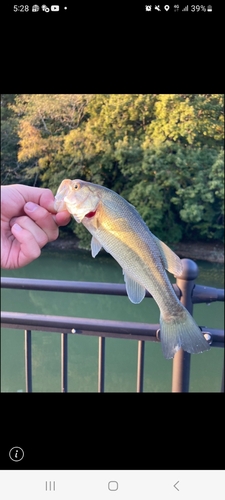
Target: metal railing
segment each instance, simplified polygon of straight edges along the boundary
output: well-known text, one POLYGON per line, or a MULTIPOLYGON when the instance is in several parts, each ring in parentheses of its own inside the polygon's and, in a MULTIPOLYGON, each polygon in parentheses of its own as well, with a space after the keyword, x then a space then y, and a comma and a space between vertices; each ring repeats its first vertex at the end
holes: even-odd
MULTIPOLYGON (((68 392, 68 334, 99 336, 98 375, 98 392, 104 392, 105 370, 105 342, 107 337, 113 338, 134 339, 138 341, 137 364, 137 392, 143 392, 144 376, 144 361, 145 341, 152 341, 159 342, 159 324, 153 324, 70 317, 47 315, 42 315, 13 312, 2 312, 1 317, 2 328, 24 329, 25 335, 25 370, 26 392, 32 392, 32 363, 31 346, 32 330, 61 333, 61 392, 68 392)), ((75 293, 122 295, 127 295, 125 285, 121 284, 48 280, 12 278, 1 278, 1 288, 29 290, 52 291, 75 293)), ((210 303, 216 301, 224 301, 224 290, 194 284, 198 274, 198 268, 195 262, 189 259, 182 259, 183 267, 183 275, 176 279, 176 284, 173 285, 175 293, 190 313, 193 314, 193 304, 202 303, 210 303)), ((188 392, 189 388, 190 368, 191 355, 181 349, 175 354, 173 361, 172 386, 172 392, 188 392)), ((203 334, 212 347, 224 347, 224 331, 200 326, 203 334)), ((222 375, 221 391, 224 391, 223 374, 222 375)), ((147 291, 146 296, 152 297, 147 291)))

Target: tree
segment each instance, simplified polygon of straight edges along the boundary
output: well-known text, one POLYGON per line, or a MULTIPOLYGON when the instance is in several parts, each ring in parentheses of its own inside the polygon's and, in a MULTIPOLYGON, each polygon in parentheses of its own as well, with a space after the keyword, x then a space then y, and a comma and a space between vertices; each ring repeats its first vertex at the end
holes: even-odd
POLYGON ((15 98, 15 94, 1 94, 1 184, 8 184, 17 182, 21 182, 25 179, 23 172, 23 166, 18 160, 17 153, 18 155, 18 135, 17 131, 18 125, 18 119, 15 115, 10 108, 15 98))
POLYGON ((162 222, 158 231, 165 237, 167 222, 172 223, 171 231, 167 237, 167 241, 183 238, 190 239, 209 239, 222 237, 223 231, 222 222, 223 204, 221 192, 219 196, 214 187, 218 182, 212 184, 212 176, 219 174, 221 180, 223 169, 223 161, 221 151, 223 144, 223 95, 178 95, 159 95, 156 104, 156 119, 149 125, 147 137, 143 144, 144 154, 142 169, 144 175, 148 174, 152 186, 157 185, 163 193, 162 214, 162 222))
MULTIPOLYGON (((45 94, 22 94, 17 96, 10 107, 11 119, 15 120, 17 137, 16 150, 19 146, 17 159, 27 182, 50 188, 55 192, 63 178, 79 178, 102 185, 114 190, 123 196, 136 207, 151 230, 166 242, 171 243, 184 239, 217 239, 221 237, 223 224, 223 191, 221 185, 223 177, 224 96, 219 94, 45 94)), ((81 238, 83 246, 87 244, 87 233, 83 227, 73 222, 72 229, 81 238)), ((7 142, 11 154, 13 149, 7 142)), ((4 151, 4 162, 7 156, 4 151)), ((8 126, 8 118, 4 125, 8 126)))
POLYGON ((24 163, 27 179, 32 180, 38 185, 47 186, 51 188, 61 182, 64 173, 68 166, 66 159, 62 153, 64 142, 64 136, 71 130, 79 126, 83 119, 87 102, 92 97, 87 95, 67 94, 21 94, 16 97, 15 103, 10 107, 19 118, 19 127, 18 131, 20 148, 18 154, 19 161, 24 163))

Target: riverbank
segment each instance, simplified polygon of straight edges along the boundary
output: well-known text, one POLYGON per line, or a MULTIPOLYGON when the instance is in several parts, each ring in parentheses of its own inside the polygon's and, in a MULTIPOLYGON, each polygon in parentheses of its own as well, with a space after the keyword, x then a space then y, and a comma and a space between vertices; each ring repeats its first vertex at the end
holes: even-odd
POLYGON ((182 258, 189 258, 195 260, 201 260, 211 262, 215 262, 223 264, 224 262, 224 245, 218 242, 216 243, 206 243, 198 242, 194 243, 194 242, 190 243, 186 242, 184 243, 180 242, 180 243, 174 245, 173 250, 182 258))
MULTIPOLYGON (((189 258, 193 260, 201 260, 211 262, 224 263, 224 245, 219 242, 181 242, 170 246, 178 256, 182 258, 189 258)), ((78 239, 74 236, 69 236, 67 237, 59 238, 53 242, 47 244, 45 248, 51 249, 74 250, 78 248, 78 239)))

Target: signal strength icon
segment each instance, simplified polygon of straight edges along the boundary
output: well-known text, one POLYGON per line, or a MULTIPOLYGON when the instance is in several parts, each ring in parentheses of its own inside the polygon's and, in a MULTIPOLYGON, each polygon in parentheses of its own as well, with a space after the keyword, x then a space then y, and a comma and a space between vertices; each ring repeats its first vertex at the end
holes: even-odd
POLYGON ((188 11, 188 4, 186 7, 181 10, 183 11, 188 11))

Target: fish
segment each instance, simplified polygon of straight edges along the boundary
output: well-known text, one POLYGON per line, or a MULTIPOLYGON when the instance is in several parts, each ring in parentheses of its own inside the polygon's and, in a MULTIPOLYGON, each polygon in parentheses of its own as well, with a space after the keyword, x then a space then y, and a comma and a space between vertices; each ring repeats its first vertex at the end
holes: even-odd
POLYGON ((82 223, 92 235, 91 246, 92 257, 96 257, 102 248, 112 256, 122 268, 127 294, 132 303, 137 304, 143 300, 147 290, 155 300, 160 310, 160 338, 163 354, 166 359, 171 359, 181 348, 188 353, 200 353, 211 348, 191 315, 179 300, 168 277, 167 271, 178 277, 182 275, 182 260, 163 242, 152 233, 134 206, 113 190, 97 184, 78 179, 73 180, 63 179, 56 193, 54 205, 57 212, 66 210, 73 216, 77 223, 82 223))

